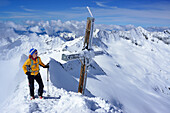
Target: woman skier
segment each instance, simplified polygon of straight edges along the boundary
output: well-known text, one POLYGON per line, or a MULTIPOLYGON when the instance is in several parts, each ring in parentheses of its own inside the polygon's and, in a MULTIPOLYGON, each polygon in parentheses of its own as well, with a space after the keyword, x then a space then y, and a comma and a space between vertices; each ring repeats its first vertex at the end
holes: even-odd
POLYGON ((45 65, 44 64, 41 60, 41 58, 37 56, 38 54, 37 50, 33 48, 31 50, 30 48, 29 54, 30 54, 28 59, 26 61, 23 66, 23 69, 26 75, 28 75, 28 77, 30 92, 31 100, 34 99, 35 99, 34 94, 34 79, 36 80, 39 85, 38 94, 39 98, 42 99, 43 97, 42 98, 43 90, 44 87, 43 82, 41 76, 39 72, 39 65, 43 67, 44 68, 49 68, 49 64, 45 65))

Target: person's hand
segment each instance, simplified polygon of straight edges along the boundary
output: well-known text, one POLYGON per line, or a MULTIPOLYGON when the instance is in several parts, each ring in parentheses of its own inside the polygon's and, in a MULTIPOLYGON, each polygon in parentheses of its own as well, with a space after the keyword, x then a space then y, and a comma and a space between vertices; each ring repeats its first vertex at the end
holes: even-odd
POLYGON ((27 76, 31 75, 31 72, 26 72, 26 75, 29 75, 27 76))
POLYGON ((49 63, 47 63, 44 68, 49 68, 49 63))

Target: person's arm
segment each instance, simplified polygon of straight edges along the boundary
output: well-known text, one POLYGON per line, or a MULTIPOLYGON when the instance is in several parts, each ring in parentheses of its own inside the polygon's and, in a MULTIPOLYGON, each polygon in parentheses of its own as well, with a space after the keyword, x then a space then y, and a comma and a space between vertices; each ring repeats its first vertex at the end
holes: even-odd
POLYGON ((22 68, 23 68, 25 74, 27 74, 28 73, 27 66, 31 65, 30 64, 30 59, 27 59, 25 63, 24 63, 22 68))
POLYGON ((42 62, 40 56, 39 58, 39 62, 40 66, 42 66, 44 68, 48 68, 50 66, 46 67, 48 66, 46 65, 42 62))

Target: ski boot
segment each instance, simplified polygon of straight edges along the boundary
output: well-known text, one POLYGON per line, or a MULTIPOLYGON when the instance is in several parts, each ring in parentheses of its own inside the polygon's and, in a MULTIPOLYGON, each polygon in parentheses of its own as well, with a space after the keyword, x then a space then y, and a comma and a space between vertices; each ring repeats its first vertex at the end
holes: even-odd
POLYGON ((31 96, 31 100, 35 99, 35 97, 33 96, 31 96))
POLYGON ((43 96, 39 96, 39 99, 44 99, 44 97, 43 96))

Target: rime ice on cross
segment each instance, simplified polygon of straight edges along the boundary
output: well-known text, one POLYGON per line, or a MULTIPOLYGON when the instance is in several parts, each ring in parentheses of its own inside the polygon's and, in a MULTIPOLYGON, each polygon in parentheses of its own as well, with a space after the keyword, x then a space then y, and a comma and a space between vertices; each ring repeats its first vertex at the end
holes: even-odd
POLYGON ((81 69, 79 83, 78 92, 82 93, 83 95, 84 93, 84 92, 86 85, 87 75, 87 71, 88 67, 90 64, 91 59, 94 57, 95 53, 92 49, 93 32, 94 22, 95 19, 93 17, 89 17, 87 18, 86 33, 85 31, 84 45, 82 51, 82 53, 78 54, 74 54, 68 55, 62 54, 62 60, 66 60, 65 61, 71 60, 80 59, 81 63, 81 69))

